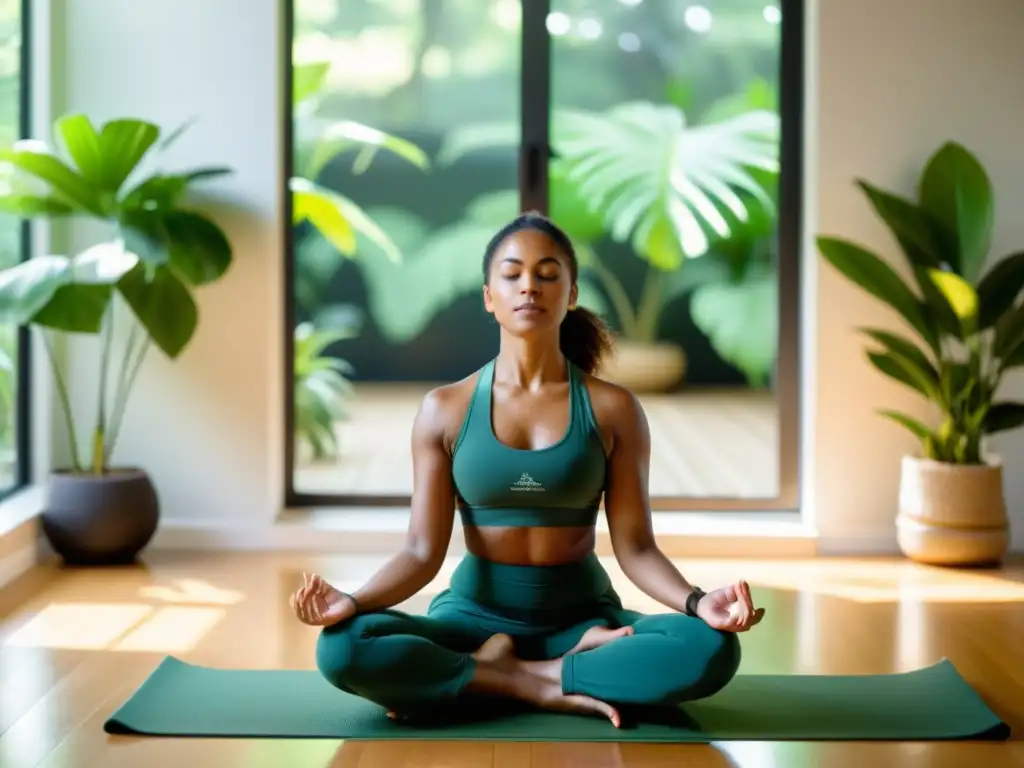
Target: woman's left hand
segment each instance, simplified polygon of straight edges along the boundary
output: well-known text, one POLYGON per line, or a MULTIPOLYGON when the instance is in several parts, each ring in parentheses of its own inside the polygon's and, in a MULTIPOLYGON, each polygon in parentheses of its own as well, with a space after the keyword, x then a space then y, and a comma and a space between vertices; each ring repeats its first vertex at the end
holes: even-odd
POLYGON ((762 607, 755 610, 747 582, 740 581, 734 584, 707 593, 697 604, 696 613, 707 624, 715 629, 732 632, 745 632, 762 620, 765 611, 762 607))

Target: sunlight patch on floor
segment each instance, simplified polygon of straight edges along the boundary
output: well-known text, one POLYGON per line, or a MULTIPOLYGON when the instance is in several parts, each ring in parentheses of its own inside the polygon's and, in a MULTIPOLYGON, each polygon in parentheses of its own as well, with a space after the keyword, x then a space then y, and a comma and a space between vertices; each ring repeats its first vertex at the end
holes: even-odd
POLYGON ((181 606, 156 608, 143 603, 51 603, 43 608, 12 633, 4 643, 10 646, 74 650, 144 651, 166 653, 184 653, 195 647, 224 616, 224 608, 181 606))

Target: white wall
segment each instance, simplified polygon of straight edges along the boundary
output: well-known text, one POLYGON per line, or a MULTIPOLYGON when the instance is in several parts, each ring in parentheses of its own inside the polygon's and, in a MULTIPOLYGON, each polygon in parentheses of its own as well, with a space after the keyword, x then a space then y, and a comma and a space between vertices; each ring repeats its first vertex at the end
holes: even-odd
MULTIPOLYGON (((154 474, 168 517, 223 518, 245 524, 267 523, 276 514, 282 494, 282 246, 281 57, 279 4, 276 0, 165 0, 141 3, 136 0, 53 0, 57 25, 63 25, 67 48, 53 57, 62 64, 52 77, 63 84, 64 105, 54 105, 57 112, 85 111, 96 123, 122 115, 152 120, 169 131, 195 114, 200 120, 175 145, 164 162, 170 168, 226 164, 238 172, 215 189, 245 208, 225 220, 237 257, 229 277, 201 293, 199 332, 182 357, 172 365, 154 348, 136 386, 114 460, 144 466, 154 474)), ((69 355, 73 381, 95 381, 97 349, 78 343, 69 355)), ((82 387, 75 404, 83 427, 91 426, 95 405, 92 387, 82 387)), ((79 231, 78 245, 89 243, 79 231)))
MULTIPOLYGON (((239 173, 221 186, 251 211, 231 222, 229 233, 237 245, 237 264, 228 280, 202 294, 200 332, 185 356, 172 366, 154 355, 140 380, 116 459, 145 465, 159 482, 167 516, 265 526, 279 510, 283 490, 281 240, 280 55, 279 3, 274 0, 53 0, 55 16, 67 35, 66 53, 55 57, 54 77, 66 82, 56 111, 82 110, 99 120, 122 114, 147 117, 169 127, 196 113, 202 120, 171 154, 173 166, 229 162, 239 173)), ((807 240, 818 230, 852 237, 892 253, 892 247, 851 184, 856 175, 907 192, 927 154, 949 137, 960 140, 976 151, 990 168, 999 198, 998 250, 1024 246, 1024 221, 1013 212, 1024 203, 1024 158, 1018 146, 1024 110, 1017 72, 1024 71, 1024 52, 1014 38, 1024 26, 1024 4, 1012 0, 986 0, 983 12, 960 0, 820 0, 809 13, 808 184, 807 240)), ((880 378, 864 362, 861 342, 851 329, 864 324, 893 325, 894 317, 819 265, 808 250, 807 380, 809 384, 806 507, 829 548, 892 548, 899 455, 911 445, 905 436, 872 413, 877 405, 920 409, 914 398, 880 378)), ((1018 546, 1024 545, 1024 479, 1012 472, 1007 484, 1018 546)), ((95 354, 78 347, 70 355, 75 380, 92 381, 95 354)), ((1012 467, 1024 439, 1019 433, 1004 443, 1012 467)), ((76 405, 90 408, 93 396, 85 394, 76 405)))
MULTIPOLYGON (((857 175, 910 196, 926 157, 947 139, 956 139, 973 150, 989 170, 997 195, 996 252, 1024 249, 1024 154, 1020 149, 1020 126, 1024 120, 1024 95, 1020 83, 1024 54, 1018 39, 1024 24, 1024 4, 1016 0, 986 0, 981 4, 952 0, 821 0, 818 12, 817 87, 810 125, 817 148, 814 195, 817 212, 816 231, 850 237, 895 257, 896 249, 851 182, 857 175)), ((873 414, 876 407, 893 407, 925 415, 916 396, 882 378, 863 358, 863 340, 851 329, 871 325, 894 326, 895 315, 847 285, 825 262, 818 263, 816 340, 810 351, 816 363, 814 446, 814 511, 819 533, 837 548, 893 541, 900 453, 914 446, 900 428, 873 414)), ((1024 480, 1018 470, 1024 439, 1020 431, 998 445, 1009 462, 1008 502, 1014 518, 1016 546, 1024 546, 1024 480)), ((1007 391, 1022 395, 1019 379, 1007 391)))

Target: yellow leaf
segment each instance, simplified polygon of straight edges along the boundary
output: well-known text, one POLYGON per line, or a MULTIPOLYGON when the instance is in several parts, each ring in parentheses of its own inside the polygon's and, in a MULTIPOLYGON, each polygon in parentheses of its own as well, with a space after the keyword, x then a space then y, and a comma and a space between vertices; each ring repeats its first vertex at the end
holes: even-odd
POLYGON ((979 302, 978 295, 972 286, 954 273, 938 270, 930 270, 931 279, 943 294, 957 316, 962 320, 967 320, 975 318, 978 312, 979 302))

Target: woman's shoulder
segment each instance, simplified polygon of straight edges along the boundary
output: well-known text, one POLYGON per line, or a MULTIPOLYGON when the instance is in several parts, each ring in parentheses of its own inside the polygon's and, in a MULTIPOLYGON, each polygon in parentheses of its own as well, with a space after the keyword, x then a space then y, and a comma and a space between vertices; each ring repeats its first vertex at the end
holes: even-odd
POLYGON ((423 397, 417 420, 445 442, 446 446, 451 446, 460 432, 474 394, 481 370, 478 370, 463 379, 431 388, 423 397))
POLYGON ((586 387, 593 412, 598 424, 604 427, 617 429, 636 425, 638 420, 644 418, 642 405, 636 395, 627 388, 592 374, 581 372, 581 378, 586 387))

